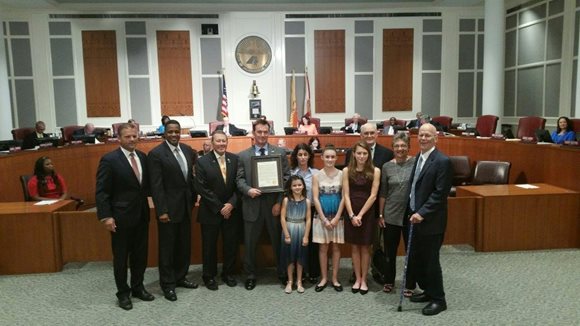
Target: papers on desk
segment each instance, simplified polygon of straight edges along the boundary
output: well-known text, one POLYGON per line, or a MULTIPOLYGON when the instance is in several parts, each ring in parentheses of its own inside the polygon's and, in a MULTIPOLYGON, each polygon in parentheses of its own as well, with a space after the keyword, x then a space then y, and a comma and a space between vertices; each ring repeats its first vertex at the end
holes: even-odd
POLYGON ((50 205, 55 203, 59 201, 59 199, 56 199, 52 200, 43 200, 35 203, 34 205, 42 206, 43 205, 50 205))
POLYGON ((528 184, 519 184, 515 185, 515 186, 525 189, 536 189, 540 187, 534 185, 528 184))

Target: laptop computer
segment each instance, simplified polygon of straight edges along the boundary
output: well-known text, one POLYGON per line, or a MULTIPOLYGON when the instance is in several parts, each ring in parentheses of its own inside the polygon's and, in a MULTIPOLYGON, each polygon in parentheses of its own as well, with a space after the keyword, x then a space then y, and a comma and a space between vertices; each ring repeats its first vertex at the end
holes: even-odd
POLYGON ((331 134, 333 130, 333 128, 328 126, 321 126, 320 129, 320 134, 331 134))
POLYGON ((72 138, 75 141, 81 141, 86 144, 95 144, 96 135, 92 134, 90 135, 73 135, 72 138))
POLYGON ((535 132, 536 138, 538 142, 554 143, 553 142, 552 137, 548 131, 544 129, 537 129, 535 132))
POLYGON ((291 127, 284 127, 285 136, 286 135, 293 135, 297 130, 297 128, 291 127))

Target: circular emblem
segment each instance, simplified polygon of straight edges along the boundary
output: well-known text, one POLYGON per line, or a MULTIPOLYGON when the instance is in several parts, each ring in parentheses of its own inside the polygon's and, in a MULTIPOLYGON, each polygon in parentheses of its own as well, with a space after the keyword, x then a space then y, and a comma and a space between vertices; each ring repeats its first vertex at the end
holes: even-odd
POLYGON ((249 73, 259 73, 265 70, 271 62, 272 56, 272 52, 268 43, 260 37, 256 36, 249 36, 242 39, 238 44, 235 51, 236 60, 241 69, 249 73))

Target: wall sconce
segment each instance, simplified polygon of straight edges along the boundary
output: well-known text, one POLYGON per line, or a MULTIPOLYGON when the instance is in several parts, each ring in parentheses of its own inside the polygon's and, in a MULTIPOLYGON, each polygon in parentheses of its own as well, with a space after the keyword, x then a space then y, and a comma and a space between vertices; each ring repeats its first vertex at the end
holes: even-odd
POLYGON ((258 89, 258 87, 256 83, 256 80, 253 80, 253 84, 251 90, 251 94, 255 99, 259 94, 260 96, 260 93, 258 89))

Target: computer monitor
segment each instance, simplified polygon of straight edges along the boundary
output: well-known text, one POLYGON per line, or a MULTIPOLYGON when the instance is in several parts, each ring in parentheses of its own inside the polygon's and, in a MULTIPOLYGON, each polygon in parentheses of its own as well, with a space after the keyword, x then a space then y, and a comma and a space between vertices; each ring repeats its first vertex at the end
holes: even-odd
POLYGON ((95 142, 96 136, 93 134, 89 135, 72 135, 73 141, 81 141, 86 144, 95 144, 95 142))
POLYGON ((208 135, 207 131, 201 130, 190 130, 190 136, 193 138, 208 137, 208 135))
POLYGON ((292 127, 284 127, 285 136, 286 135, 292 135, 299 129, 292 127))
POLYGON ((244 129, 239 129, 231 133, 231 136, 245 136, 247 133, 248 132, 244 129))
POLYGON ((6 151, 10 150, 10 148, 18 147, 22 147, 23 140, 1 140, 0 143, 0 151, 6 151))
POLYGON ((536 137, 538 142, 542 142, 553 143, 552 137, 548 131, 544 129, 537 129, 535 132, 536 137))
POLYGON ((332 127, 322 126, 320 128, 320 134, 331 134, 333 130, 333 128, 332 127))

